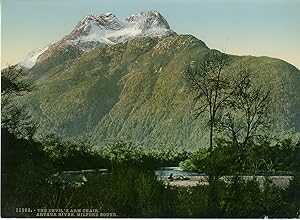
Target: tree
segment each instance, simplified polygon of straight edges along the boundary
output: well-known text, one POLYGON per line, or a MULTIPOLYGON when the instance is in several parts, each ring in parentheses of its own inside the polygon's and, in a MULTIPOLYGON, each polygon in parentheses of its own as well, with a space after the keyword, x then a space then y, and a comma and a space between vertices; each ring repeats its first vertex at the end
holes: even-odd
POLYGON ((32 83, 29 82, 22 79, 25 75, 26 73, 25 69, 19 67, 15 65, 11 65, 13 66, 9 66, 1 72, 1 93, 7 94, 18 93, 31 91, 33 88, 32 83))
POLYGON ((195 108, 196 115, 195 120, 202 114, 207 113, 208 115, 208 119, 207 123, 209 127, 209 152, 212 153, 213 147, 213 143, 214 131, 216 126, 218 122, 219 117, 222 112, 227 105, 226 101, 227 102, 233 91, 228 91, 230 86, 230 82, 228 78, 228 75, 225 70, 228 64, 228 56, 225 54, 217 51, 213 51, 205 54, 203 61, 200 63, 191 62, 191 63, 188 67, 187 72, 188 82, 190 83, 193 94, 194 93, 196 104, 195 102, 196 110, 195 108))
POLYGON ((1 94, 2 100, 1 104, 2 112, 1 123, 1 127, 9 130, 9 132, 14 133, 18 136, 23 137, 31 138, 37 126, 32 120, 27 111, 25 106, 20 104, 16 99, 24 94, 29 92, 34 89, 33 83, 25 79, 26 72, 24 69, 14 65, 15 66, 10 66, 2 71, 1 76, 1 94))
POLYGON ((255 86, 251 74, 245 69, 240 69, 237 75, 236 87, 229 100, 228 105, 229 107, 226 113, 224 113, 221 121, 219 124, 219 129, 228 136, 238 153, 238 157, 235 162, 239 164, 238 168, 238 172, 243 171, 245 159, 247 153, 246 145, 253 142, 258 138, 265 136, 271 123, 270 110, 272 101, 270 96, 271 92, 271 89, 260 85, 255 86))
POLYGON ((53 171, 52 164, 47 154, 42 150, 42 146, 32 139, 36 126, 35 124, 32 124, 31 118, 28 114, 25 107, 16 101, 24 93, 29 92, 33 87, 31 83, 23 80, 24 70, 16 66, 11 66, 2 71, 1 82, 2 86, 1 90, 2 100, 1 105, 2 109, 1 128, 1 186, 2 191, 1 198, 2 201, 1 206, 2 215, 6 217, 15 217, 15 207, 29 207, 42 205, 49 196, 48 192, 46 189, 48 185, 47 178, 53 171))
POLYGON ((216 51, 205 53, 203 60, 199 63, 191 62, 187 69, 187 73, 188 81, 194 94, 196 119, 201 115, 206 114, 209 116, 207 122, 209 129, 209 145, 208 152, 209 150, 208 170, 209 192, 209 205, 210 213, 214 215, 218 215, 218 198, 217 192, 219 176, 214 171, 213 166, 212 155, 214 146, 213 141, 216 128, 220 121, 223 112, 228 106, 229 100, 239 86, 231 84, 229 72, 225 70, 228 65, 228 57, 226 54, 216 51))
MULTIPOLYGON (((201 115, 206 114, 208 119, 206 121, 209 128, 209 143, 207 163, 209 187, 209 207, 212 213, 216 213, 219 209, 217 201, 218 194, 217 189, 220 176, 223 173, 220 169, 218 152, 224 152, 224 150, 216 151, 215 147, 220 145, 215 145, 214 141, 217 131, 227 135, 238 150, 236 162, 238 162, 237 170, 243 169, 243 164, 245 156, 246 145, 262 132, 268 123, 269 119, 267 113, 270 107, 270 90, 266 90, 262 87, 255 87, 251 79, 249 72, 244 69, 233 69, 229 70, 228 66, 229 62, 229 58, 226 54, 216 51, 205 53, 203 60, 199 63, 191 62, 187 69, 187 73, 188 81, 194 94, 196 119, 201 115)), ((230 158, 234 158, 232 155, 230 158)))

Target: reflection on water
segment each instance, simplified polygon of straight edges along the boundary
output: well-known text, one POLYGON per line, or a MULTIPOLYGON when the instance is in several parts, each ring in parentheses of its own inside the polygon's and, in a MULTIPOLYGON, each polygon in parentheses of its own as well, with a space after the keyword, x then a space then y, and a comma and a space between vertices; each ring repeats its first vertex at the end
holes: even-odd
POLYGON ((195 172, 184 170, 179 167, 160 167, 159 169, 155 171, 155 174, 162 177, 165 176, 170 176, 171 172, 173 175, 174 176, 199 176, 203 175, 203 174, 195 172))

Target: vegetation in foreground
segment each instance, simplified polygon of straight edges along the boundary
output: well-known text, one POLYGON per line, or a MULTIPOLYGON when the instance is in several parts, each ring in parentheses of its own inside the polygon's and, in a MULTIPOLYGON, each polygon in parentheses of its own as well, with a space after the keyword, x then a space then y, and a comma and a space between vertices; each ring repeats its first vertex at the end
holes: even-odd
MULTIPOLYGON (((44 145, 30 140, 18 139, 13 135, 2 130, 5 139, 2 143, 2 154, 8 155, 2 162, 2 216, 11 217, 16 216, 15 207, 46 208, 95 208, 103 212, 115 213, 120 217, 261 217, 265 216, 274 217, 296 217, 299 210, 299 166, 294 159, 299 150, 299 145, 289 146, 293 151, 278 150, 278 144, 273 148, 263 147, 257 161, 261 159, 267 161, 270 155, 278 155, 271 158, 282 158, 282 160, 272 160, 273 166, 271 171, 290 171, 295 177, 288 188, 284 189, 274 186, 270 181, 266 181, 262 188, 256 181, 246 181, 240 178, 233 182, 224 182, 219 179, 212 188, 217 192, 215 200, 216 208, 212 214, 208 207, 209 191, 211 186, 183 187, 170 187, 158 179, 154 172, 155 167, 151 166, 157 161, 161 167, 177 164, 185 159, 176 156, 178 152, 173 151, 173 155, 169 152, 147 154, 136 147, 120 143, 100 154, 95 152, 88 148, 57 145, 57 154, 51 155, 44 150, 44 145), (55 173, 60 173, 65 170, 93 169, 94 168, 109 168, 109 173, 94 173, 87 176, 88 181, 80 186, 61 181, 54 181, 53 177, 55 173), (60 147, 64 147, 64 152, 59 151, 60 147), (285 155, 289 151, 290 155, 285 155)), ((224 154, 216 151, 216 170, 222 170, 222 163, 227 170, 222 172, 230 175, 230 170, 235 168, 230 154, 224 154)), ((200 155, 196 152, 188 156, 194 162, 194 166, 203 167, 205 172, 205 157, 201 160, 195 160, 195 155, 200 155)), ((269 171, 269 167, 262 164, 257 170, 269 171)), ((23 213, 17 216, 31 216, 23 213)))

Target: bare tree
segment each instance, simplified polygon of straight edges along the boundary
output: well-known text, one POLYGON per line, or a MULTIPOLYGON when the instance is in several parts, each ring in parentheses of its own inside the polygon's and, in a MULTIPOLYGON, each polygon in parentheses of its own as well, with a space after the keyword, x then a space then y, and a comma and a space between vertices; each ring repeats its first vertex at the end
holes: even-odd
POLYGON ((209 127, 209 152, 211 153, 213 149, 213 143, 214 131, 221 113, 227 105, 227 101, 234 91, 228 91, 230 84, 227 73, 226 74, 225 70, 228 64, 228 58, 226 54, 215 51, 207 53, 201 63, 195 63, 194 61, 188 66, 187 73, 188 80, 191 86, 192 92, 193 90, 195 103, 196 109, 195 108, 196 115, 195 119, 204 114, 208 114, 208 119, 207 123, 209 127))
POLYGON ((270 95, 272 89, 261 86, 255 86, 251 77, 251 75, 246 69, 241 69, 237 76, 238 79, 236 83, 237 87, 231 97, 229 103, 230 108, 223 116, 220 124, 220 129, 227 134, 231 141, 238 151, 239 155, 236 162, 240 164, 240 171, 243 171, 244 165, 244 160, 246 156, 246 147, 248 143, 253 141, 259 137, 264 136, 271 122, 270 111, 272 101, 270 95))
POLYGON ((194 94, 196 119, 200 116, 206 114, 208 117, 207 124, 209 128, 209 148, 208 173, 209 191, 208 202, 210 213, 217 216, 219 208, 218 199, 218 190, 217 192, 219 177, 215 171, 212 156, 214 145, 213 140, 215 136, 215 132, 222 117, 224 111, 229 107, 230 99, 236 92, 239 85, 232 85, 229 72, 227 71, 228 61, 228 57, 226 54, 216 51, 205 53, 203 60, 199 63, 192 62, 187 69, 187 73, 188 81, 191 85, 191 89, 194 94))
MULTIPOLYGON (((261 85, 255 85, 249 71, 245 69, 240 69, 237 74, 237 88, 230 98, 228 111, 224 113, 220 125, 219 123, 219 128, 230 140, 234 148, 236 156, 235 162, 235 173, 232 180, 232 186, 228 197, 223 204, 222 212, 224 213, 231 202, 233 198, 237 196, 236 186, 239 181, 239 176, 244 170, 248 155, 251 148, 247 148, 247 145, 252 144, 257 138, 264 137, 271 123, 270 111, 272 103, 272 100, 270 96, 271 92, 271 88, 268 88, 261 85)), ((271 169, 272 165, 272 161, 266 165, 271 169)), ((267 163, 265 160, 256 162, 254 165, 262 162, 267 163)))
POLYGON ((215 169, 212 155, 214 150, 214 139, 217 132, 226 133, 232 142, 238 149, 238 160, 236 165, 237 169, 242 171, 245 154, 246 145, 263 131, 269 123, 268 113, 270 106, 270 90, 265 90, 261 87, 254 87, 249 73, 244 69, 240 69, 236 72, 228 68, 229 60, 228 56, 220 52, 215 51, 205 54, 204 59, 199 63, 192 62, 187 69, 187 76, 192 90, 194 94, 196 119, 203 114, 208 116, 207 124, 209 128, 208 180, 209 184, 209 208, 213 214, 219 210, 217 199, 218 195, 217 189, 221 171, 215 169))
POLYGON ((247 144, 256 137, 263 134, 270 124, 271 119, 268 113, 271 106, 271 89, 261 86, 255 86, 249 71, 243 68, 232 70, 228 70, 228 57, 226 54, 216 51, 205 54, 203 61, 199 63, 192 62, 187 69, 187 75, 192 91, 194 94, 196 119, 204 115, 208 116, 207 123, 209 127, 209 153, 212 153, 214 146, 213 140, 215 136, 216 132, 221 132, 226 134, 231 140, 233 144, 241 146, 241 148, 245 148, 247 144))

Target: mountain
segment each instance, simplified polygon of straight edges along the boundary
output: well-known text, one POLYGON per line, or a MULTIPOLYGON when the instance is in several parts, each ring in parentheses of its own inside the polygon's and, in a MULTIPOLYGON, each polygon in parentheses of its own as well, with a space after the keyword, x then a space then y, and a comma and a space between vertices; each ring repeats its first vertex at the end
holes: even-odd
MULTIPOLYGON (((114 33, 130 28, 110 14, 95 16, 91 20, 86 17, 79 23, 71 33, 53 45, 38 57, 37 62, 29 71, 29 75, 36 83, 36 90, 21 99, 30 107, 33 118, 40 122, 37 134, 38 138, 52 133, 65 139, 80 137, 100 146, 107 143, 120 140, 133 142, 147 147, 160 146, 194 148, 205 146, 208 138, 202 119, 194 120, 193 109, 193 96, 189 88, 184 70, 190 60, 201 61, 206 53, 213 51, 202 41, 190 35, 179 35, 171 31, 167 22, 159 13, 149 12, 129 17, 124 21, 134 25, 134 29, 142 31, 134 37, 125 31, 120 34, 121 38, 111 37, 111 34, 95 34, 96 38, 89 37, 93 26, 99 27, 99 33, 107 33, 102 31, 104 27, 114 33), (90 47, 85 44, 80 45, 71 43, 79 39, 88 39, 92 42, 90 47), (148 15, 152 15, 159 20, 144 19, 148 15), (101 43, 94 45, 95 39, 101 43), (110 39, 108 43, 102 39, 110 39)), ((300 70, 282 60, 266 57, 240 56, 229 55, 230 64, 227 69, 234 74, 242 67, 246 67, 256 79, 257 86, 267 84, 275 88, 272 94, 274 101, 274 114, 277 118, 278 126, 273 129, 279 131, 284 127, 300 131, 300 86, 300 70)))

